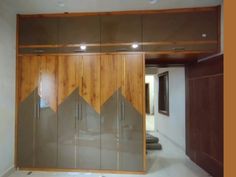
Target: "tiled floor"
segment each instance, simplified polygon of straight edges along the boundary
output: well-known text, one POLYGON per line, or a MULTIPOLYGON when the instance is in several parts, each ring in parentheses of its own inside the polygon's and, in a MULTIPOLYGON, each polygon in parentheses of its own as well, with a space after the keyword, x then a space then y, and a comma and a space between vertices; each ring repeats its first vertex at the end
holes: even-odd
POLYGON ((159 136, 160 141, 163 147, 163 151, 156 151, 148 152, 148 171, 146 175, 131 175, 109 174, 102 174, 80 173, 73 173, 51 172, 34 172, 30 175, 27 175, 28 171, 17 171, 10 176, 11 177, 67 177, 137 177, 141 176, 150 177, 209 177, 209 175, 204 171, 196 165, 185 156, 184 152, 163 137, 159 136))

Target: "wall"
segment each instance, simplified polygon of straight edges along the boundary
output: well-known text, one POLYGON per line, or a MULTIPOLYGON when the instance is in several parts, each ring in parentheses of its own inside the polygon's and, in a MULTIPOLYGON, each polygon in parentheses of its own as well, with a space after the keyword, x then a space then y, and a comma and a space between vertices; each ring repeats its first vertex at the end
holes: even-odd
POLYGON ((145 83, 148 83, 149 85, 149 96, 150 98, 149 97, 150 104, 149 102, 150 106, 150 114, 154 114, 154 76, 152 75, 146 75, 145 78, 145 83))
POLYGON ((158 68, 158 73, 162 73, 166 71, 170 72, 169 73, 169 116, 164 115, 159 113, 158 110, 158 75, 156 75, 155 80, 155 107, 155 121, 155 129, 159 131, 159 133, 160 133, 170 140, 184 151, 185 151, 185 71, 184 67, 170 67, 168 68, 158 68))
POLYGON ((15 35, 16 21, 16 17, 12 10, 6 6, 0 1, 0 99, 0 158, 0 177, 6 174, 13 169, 14 163, 14 138, 15 116, 15 35))

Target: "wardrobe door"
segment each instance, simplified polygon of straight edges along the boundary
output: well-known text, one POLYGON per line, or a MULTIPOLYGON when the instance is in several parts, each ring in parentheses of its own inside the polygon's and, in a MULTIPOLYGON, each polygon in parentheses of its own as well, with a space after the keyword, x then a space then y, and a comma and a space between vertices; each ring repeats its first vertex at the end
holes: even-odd
POLYGON ((37 107, 36 133, 36 156, 35 167, 52 168, 56 167, 57 159, 57 87, 56 83, 57 63, 57 57, 53 56, 40 56, 40 70, 39 91, 37 107))
POLYGON ((80 74, 81 70, 80 65, 81 67, 81 56, 60 56, 58 63, 58 168, 76 168, 76 152, 77 154, 76 147, 76 123, 79 117, 79 101, 78 103, 80 89, 79 84, 81 80, 80 74))
POLYGON ((106 170, 119 170, 119 129, 120 125, 119 102, 119 97, 121 93, 121 88, 120 90, 121 85, 120 72, 121 68, 120 67, 122 63, 122 57, 119 55, 102 55, 101 58, 101 169, 106 170))
POLYGON ((36 99, 38 90, 38 74, 39 58, 36 56, 30 57, 32 56, 23 56, 18 59, 19 63, 19 67, 18 69, 19 75, 18 81, 19 79, 19 91, 18 89, 19 97, 19 101, 18 124, 18 129, 17 148, 18 146, 17 153, 17 167, 34 167, 34 163, 35 135, 35 131, 36 111, 36 107, 37 103, 36 99))
POLYGON ((76 138, 77 138, 77 153, 78 151, 77 158, 77 168, 82 169, 100 169, 100 56, 96 55, 84 55, 82 61, 83 65, 82 74, 82 88, 79 100, 79 119, 80 119, 77 123, 78 126, 76 138))
POLYGON ((120 170, 137 171, 144 171, 144 141, 143 136, 144 138, 145 128, 143 123, 144 121, 144 116, 143 107, 144 101, 143 97, 144 91, 144 59, 142 54, 128 54, 124 56, 122 86, 122 94, 120 103, 121 105, 121 112, 120 133, 119 137, 120 155, 120 170))

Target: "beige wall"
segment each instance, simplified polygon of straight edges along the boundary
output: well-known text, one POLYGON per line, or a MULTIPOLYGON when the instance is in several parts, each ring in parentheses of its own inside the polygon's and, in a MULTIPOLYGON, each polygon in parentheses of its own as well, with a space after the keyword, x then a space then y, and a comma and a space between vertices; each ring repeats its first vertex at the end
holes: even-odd
POLYGON ((2 176, 12 169, 14 164, 14 138, 15 116, 15 29, 16 19, 15 15, 12 11, 12 9, 5 6, 0 0, 0 176, 2 176))

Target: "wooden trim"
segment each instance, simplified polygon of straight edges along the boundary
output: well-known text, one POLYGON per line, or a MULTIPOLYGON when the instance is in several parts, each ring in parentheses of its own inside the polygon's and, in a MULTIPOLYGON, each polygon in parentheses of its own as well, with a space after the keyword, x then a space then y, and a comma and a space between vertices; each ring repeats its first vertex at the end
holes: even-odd
MULTIPOLYGON (((84 56, 87 55, 107 55, 105 54, 110 55, 125 54, 143 54, 146 52, 137 52, 133 51, 135 52, 105 52, 99 53, 101 52, 97 53, 46 53, 38 54, 36 55, 43 56, 51 56, 51 55, 55 56, 59 55, 57 56, 63 56, 78 55, 84 56)), ((34 56, 37 54, 33 53, 28 53, 30 54, 20 54, 17 56, 34 56)))
POLYGON ((90 169, 92 170, 86 169, 73 169, 67 168, 69 169, 62 168, 58 169, 60 168, 19 168, 19 170, 26 171, 30 171, 47 172, 76 172, 93 173, 103 173, 120 174, 146 174, 146 172, 144 171, 127 171, 105 170, 96 170, 90 169))
MULTIPOLYGON (((151 42, 137 42, 138 45, 185 45, 192 44, 190 45, 208 44, 217 44, 218 42, 218 40, 210 40, 206 41, 169 41, 151 42)), ((81 44, 59 44, 57 45, 19 45, 19 48, 65 48, 76 47, 80 47, 81 44)), ((100 44, 101 43, 88 44, 84 44, 89 47, 93 47, 97 46, 98 47, 115 46, 130 46, 134 43, 127 42, 129 43, 106 43, 100 44)))
POLYGON ((16 22, 16 61, 15 59, 16 63, 15 84, 15 142, 14 149, 15 147, 14 154, 14 166, 17 167, 18 161, 18 156, 17 158, 18 150, 18 132, 18 113, 19 97, 19 78, 19 62, 18 58, 19 54, 19 15, 17 15, 16 22))
MULTIPOLYGON (((163 51, 155 52, 157 51, 143 52, 133 52, 129 51, 131 52, 111 52, 95 53, 47 53, 37 54, 39 56, 43 56, 45 55, 52 56, 50 55, 57 56, 62 56, 79 55, 93 55, 102 54, 100 55, 109 54, 136 54, 140 53, 147 54, 154 54, 159 55, 164 54, 168 55, 175 54, 183 55, 188 54, 213 54, 217 52, 218 51, 163 51)), ((37 55, 34 53, 30 53, 26 54, 18 54, 18 56, 33 56, 37 55)))
POLYGON ((146 117, 145 102, 145 54, 143 54, 143 100, 142 105, 143 103, 142 107, 143 105, 143 149, 144 153, 143 151, 144 165, 143 163, 144 167, 144 171, 147 171, 147 162, 146 147, 146 117))
POLYGON ((62 13, 54 13, 36 14, 19 14, 20 18, 36 18, 41 17, 39 18, 56 17, 68 17, 87 16, 95 16, 114 15, 124 15, 129 14, 127 15, 132 15, 139 14, 137 15, 149 14, 168 13, 184 13, 198 12, 213 11, 219 6, 209 6, 207 7, 203 7, 187 8, 169 9, 150 10, 140 10, 126 11, 122 11, 104 12, 85 12, 77 13, 73 12, 69 13, 68 12, 62 13))

